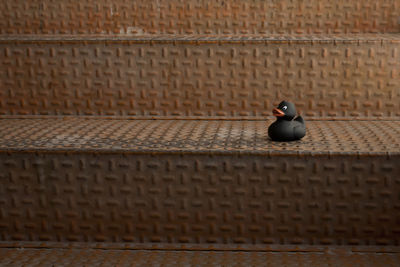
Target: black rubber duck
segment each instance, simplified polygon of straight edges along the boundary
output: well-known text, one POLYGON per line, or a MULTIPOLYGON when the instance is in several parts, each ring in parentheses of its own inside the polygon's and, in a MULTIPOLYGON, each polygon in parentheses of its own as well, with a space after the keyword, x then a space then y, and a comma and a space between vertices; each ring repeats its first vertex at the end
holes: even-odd
POLYGON ((296 115, 296 110, 294 104, 286 101, 282 101, 278 106, 278 107, 273 109, 273 115, 277 117, 277 120, 269 126, 268 130, 268 134, 272 140, 277 141, 291 141, 298 140, 305 136, 306 132, 306 129, 304 121, 302 117, 298 116, 294 119, 296 115))

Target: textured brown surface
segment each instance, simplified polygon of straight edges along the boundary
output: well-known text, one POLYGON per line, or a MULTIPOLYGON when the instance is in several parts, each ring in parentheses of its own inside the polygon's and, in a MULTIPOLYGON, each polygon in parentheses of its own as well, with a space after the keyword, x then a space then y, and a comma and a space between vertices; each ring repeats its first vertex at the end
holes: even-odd
POLYGON ((400 266, 400 0, 335 1, 331 0, 214 0, 56 0, 10 1, 2 0, 0 11, 0 266, 305 266, 400 266), (283 99, 294 101, 307 122, 307 135, 303 140, 289 143, 274 143, 266 137, 272 108, 283 99), (239 117, 247 121, 230 120, 239 117))
POLYGON ((400 121, 306 121, 307 129, 307 135, 302 140, 293 142, 272 142, 267 135, 269 125, 276 119, 270 119, 263 121, 205 120, 141 120, 86 118, 37 118, 35 119, 0 119, 0 150, 17 150, 38 151, 42 150, 61 151, 99 151, 160 152, 183 151, 196 153, 205 152, 214 152, 221 153, 228 152, 269 153, 273 152, 302 154, 319 153, 400 154, 400 121))
POLYGON ((357 153, 321 155, 282 153, 278 155, 249 153, 220 154, 196 153, 109 153, 80 151, 63 153, 39 152, 35 149, 31 152, 0 152, 0 240, 42 241, 123 242, 145 243, 150 242, 173 243, 261 244, 358 245, 400 245, 399 219, 400 215, 400 154, 361 155, 357 153))
POLYGON ((267 128, 271 121, 139 120, 88 118, 38 118, 34 119, 0 119, 0 209, 0 240, 111 242, 150 242, 173 243, 261 244, 400 245, 399 233, 400 121, 307 121, 308 134, 303 140, 290 143, 271 142, 267 138, 267 128))
POLYGON ((170 37, 160 36, 152 38, 84 37, 2 37, 0 44, 0 114, 5 115, 47 114, 52 115, 120 115, 166 117, 182 116, 191 117, 261 117, 271 114, 271 109, 283 99, 294 101, 299 111, 309 117, 400 117, 400 35, 389 35, 266 37, 194 37, 170 37))
POLYGON ((400 263, 400 253, 395 253, 354 252, 347 250, 331 250, 320 252, 251 252, 247 251, 243 252, 233 251, 156 251, 140 250, 136 251, 128 250, 73 249, 6 249, 0 249, 0 266, 150 266, 243 266, 247 267, 251 266, 288 267, 330 267, 334 266, 347 267, 397 267, 400 263))
POLYGON ((400 32, 399 18, 400 0, 366 0, 354 1, 312 0, 308 1, 294 0, 275 1, 251 0, 216 0, 115 0, 111 2, 107 0, 57 0, 27 1, 23 0, 9 1, 3 0, 0 6, 0 34, 19 33, 118 33, 124 34, 163 33, 181 34, 214 33, 237 34, 250 33, 254 34, 275 33, 349 33, 372 32, 400 32))

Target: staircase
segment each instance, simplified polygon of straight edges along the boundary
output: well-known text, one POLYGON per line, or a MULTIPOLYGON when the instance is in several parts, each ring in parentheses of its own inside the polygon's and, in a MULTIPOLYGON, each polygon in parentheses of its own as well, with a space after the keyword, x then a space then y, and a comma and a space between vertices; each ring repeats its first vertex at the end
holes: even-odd
POLYGON ((3 3, 0 9, 0 266, 278 266, 400 266, 400 1, 263 0, 114 0, 61 0, 27 1, 17 0, 3 3), (282 99, 294 102, 298 111, 306 120, 307 134, 302 140, 293 142, 272 142, 267 135, 268 125, 273 122, 272 110, 282 99))

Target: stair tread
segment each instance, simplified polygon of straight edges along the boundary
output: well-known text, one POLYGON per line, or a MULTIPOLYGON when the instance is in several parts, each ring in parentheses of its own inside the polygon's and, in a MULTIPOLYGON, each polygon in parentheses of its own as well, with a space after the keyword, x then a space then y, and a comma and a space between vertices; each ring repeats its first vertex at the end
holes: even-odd
POLYGON ((351 120, 314 120, 306 121, 307 129, 307 134, 301 141, 287 142, 273 142, 267 137, 268 125, 274 121, 270 118, 264 121, 238 120, 157 120, 145 119, 141 120, 79 117, 52 117, 48 118, 10 118, 0 119, 0 151, 106 151, 117 152, 186 152, 201 153, 205 152, 222 153, 246 153, 267 154, 272 153, 295 154, 329 154, 333 153, 346 154, 400 154, 400 120, 367 120, 363 121, 351 120))
POLYGON ((244 42, 252 41, 271 42, 330 42, 342 42, 353 41, 362 42, 381 41, 400 42, 400 33, 381 33, 373 34, 367 33, 365 34, 272 34, 264 35, 260 34, 254 35, 249 34, 245 35, 231 34, 222 34, 218 35, 212 34, 208 35, 202 34, 169 34, 135 35, 117 35, 95 34, 76 34, 72 35, 48 34, 34 34, 36 35, 24 34, 0 35, 0 42, 15 41, 30 41, 34 42, 39 41, 119 41, 146 42, 150 41, 155 42, 166 42, 170 41, 177 42, 244 42))
POLYGON ((400 253, 353 252, 343 249, 337 251, 333 250, 328 250, 321 252, 291 252, 277 251, 273 252, 259 251, 197 251, 185 250, 181 251, 145 250, 86 249, 24 248, 25 249, 13 248, 2 248, 0 251, 0 266, 20 266, 24 265, 35 266, 52 266, 56 265, 81 266, 158 266, 161 262, 163 266, 266 266, 277 266, 281 267, 288 266, 355 266, 360 264, 365 267, 372 266, 398 266, 400 259, 400 253))

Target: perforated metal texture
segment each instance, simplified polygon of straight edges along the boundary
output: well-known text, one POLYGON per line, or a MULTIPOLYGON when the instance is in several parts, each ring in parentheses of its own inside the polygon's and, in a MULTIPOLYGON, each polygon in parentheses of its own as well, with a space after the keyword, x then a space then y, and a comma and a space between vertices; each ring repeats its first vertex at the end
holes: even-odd
POLYGON ((0 6, 0 34, 58 34, 107 33, 130 34, 152 34, 156 33, 177 34, 259 34, 282 33, 288 34, 299 33, 335 33, 400 32, 399 15, 400 4, 399 0, 369 0, 351 1, 313 0, 309 1, 293 0, 276 1, 250 0, 243 1, 239 0, 138 0, 134 1, 122 0, 115 0, 111 2, 106 0, 58 0, 26 1, 22 0, 10 1, 3 0, 0 6))
POLYGON ((268 127, 274 120, 256 121, 208 120, 140 120, 85 118, 76 118, 20 119, 6 119, 0 120, 0 150, 27 151, 105 151, 146 152, 189 152, 202 153, 206 152, 223 153, 255 153, 262 154, 278 152, 285 154, 335 153, 348 154, 400 154, 400 120, 396 121, 306 121, 307 134, 302 140, 293 142, 272 142, 267 135, 268 127))
POLYGON ((338 37, 258 38, 211 38, 189 37, 180 39, 161 37, 157 39, 80 38, 70 39, 59 38, 44 40, 25 38, 3 38, 0 46, 2 67, 0 71, 0 114, 7 115, 106 115, 172 117, 260 117, 270 115, 273 107, 283 99, 294 101, 298 110, 309 117, 400 117, 400 35, 383 36, 372 35, 366 37, 356 36, 350 39, 338 37))
POLYGON ((0 266, 7 266, 59 266, 160 266, 243 266, 247 267, 252 266, 287 267, 291 267, 295 266, 300 267, 328 267, 332 266, 351 267, 357 266, 368 267, 397 267, 400 260, 400 253, 378 253, 370 252, 356 253, 346 250, 319 252, 254 252, 216 251, 151 251, 141 250, 137 251, 127 250, 74 249, 0 249, 0 266))

